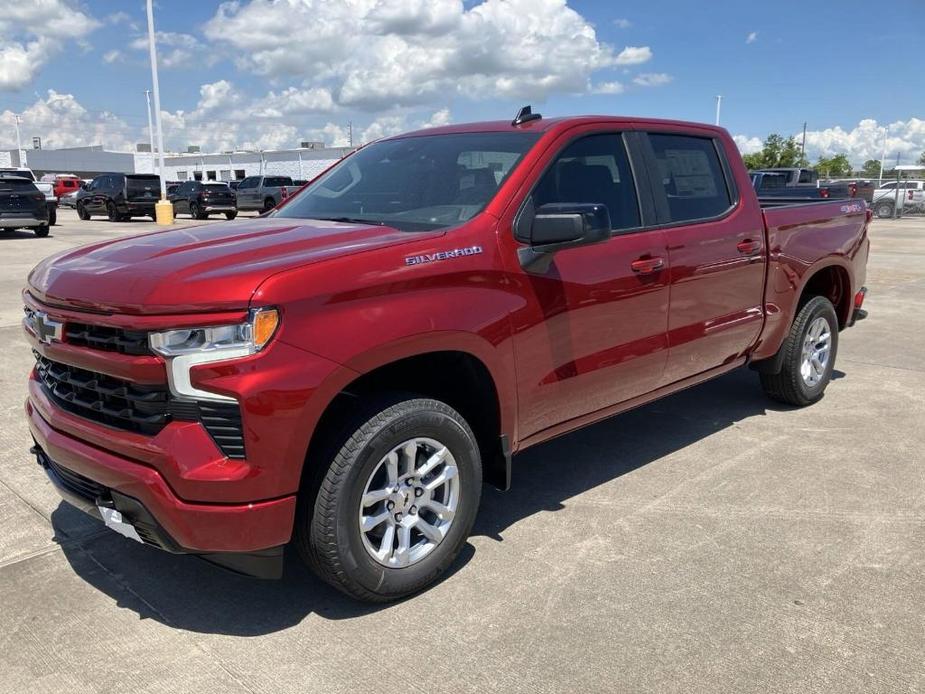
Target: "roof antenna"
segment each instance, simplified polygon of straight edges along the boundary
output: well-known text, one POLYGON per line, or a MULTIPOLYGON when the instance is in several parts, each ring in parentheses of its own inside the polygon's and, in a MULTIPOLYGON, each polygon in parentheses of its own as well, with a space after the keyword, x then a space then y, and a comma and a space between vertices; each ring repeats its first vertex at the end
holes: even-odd
POLYGON ((514 118, 511 123, 512 126, 517 126, 524 123, 542 118, 541 114, 537 113, 533 113, 530 105, 526 105, 521 107, 514 118))

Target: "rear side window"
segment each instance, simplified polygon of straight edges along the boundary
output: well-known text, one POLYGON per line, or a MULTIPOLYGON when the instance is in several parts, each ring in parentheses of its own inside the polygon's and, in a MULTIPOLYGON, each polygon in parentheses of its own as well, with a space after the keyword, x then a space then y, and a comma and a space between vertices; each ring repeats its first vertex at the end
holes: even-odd
POLYGON ((535 208, 550 203, 583 203, 604 204, 609 210, 612 230, 628 229, 640 226, 640 216, 636 192, 627 155, 622 138, 617 134, 601 134, 584 137, 568 145, 544 174, 534 191, 533 196, 535 208))
POLYGON ((292 180, 287 177, 267 177, 264 181, 264 187, 271 187, 292 186, 292 180))
POLYGON ((653 148, 658 167, 658 171, 667 200, 671 222, 695 221, 716 217, 728 210, 732 203, 719 155, 712 139, 678 135, 650 134, 649 138, 653 148))

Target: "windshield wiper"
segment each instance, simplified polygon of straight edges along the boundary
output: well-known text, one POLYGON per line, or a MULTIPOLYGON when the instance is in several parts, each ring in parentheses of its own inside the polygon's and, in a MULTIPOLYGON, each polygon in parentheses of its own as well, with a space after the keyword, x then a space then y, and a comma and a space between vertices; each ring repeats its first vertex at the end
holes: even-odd
POLYGON ((384 226, 385 222, 378 220, 354 217, 340 216, 342 217, 314 217, 311 219, 316 219, 322 221, 328 221, 346 223, 358 223, 382 226, 384 226))

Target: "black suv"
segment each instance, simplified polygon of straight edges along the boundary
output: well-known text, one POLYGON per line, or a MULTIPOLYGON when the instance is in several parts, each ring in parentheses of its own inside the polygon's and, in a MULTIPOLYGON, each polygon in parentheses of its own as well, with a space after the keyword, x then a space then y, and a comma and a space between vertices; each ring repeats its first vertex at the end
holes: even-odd
POLYGON ((7 231, 23 227, 30 227, 36 236, 45 238, 49 233, 49 218, 45 195, 39 191, 31 179, 23 177, 0 174, 0 229, 7 231))
POLYGON ((226 182, 212 182, 188 181, 179 185, 177 189, 168 194, 168 199, 173 205, 175 216, 182 213, 188 214, 195 219, 207 219, 210 214, 223 213, 228 220, 236 218, 236 195, 226 182))
POLYGON ((124 221, 136 216, 146 216, 155 217, 155 206, 160 194, 160 177, 152 174, 133 174, 111 173, 98 176, 92 180, 90 184, 77 194, 76 209, 81 220, 88 220, 94 215, 106 215, 111 222, 124 221))

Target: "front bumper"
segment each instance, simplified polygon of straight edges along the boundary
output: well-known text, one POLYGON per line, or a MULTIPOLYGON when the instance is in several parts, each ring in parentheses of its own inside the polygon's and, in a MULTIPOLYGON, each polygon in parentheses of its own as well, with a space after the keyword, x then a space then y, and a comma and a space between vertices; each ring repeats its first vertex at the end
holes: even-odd
POLYGON ((178 497, 155 469, 97 448, 53 429, 28 400, 26 406, 31 433, 36 444, 32 451, 63 499, 83 511, 100 519, 99 506, 114 508, 137 530, 144 543, 174 553, 193 554, 241 573, 270 578, 279 576, 282 569, 282 546, 289 541, 295 510, 295 496, 246 504, 211 504, 186 502, 178 497))

